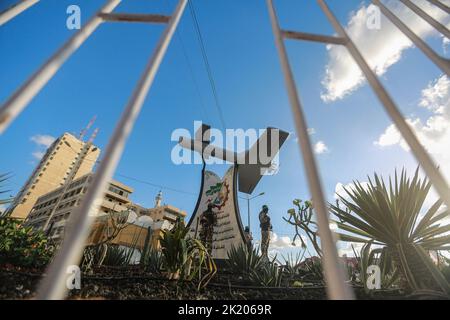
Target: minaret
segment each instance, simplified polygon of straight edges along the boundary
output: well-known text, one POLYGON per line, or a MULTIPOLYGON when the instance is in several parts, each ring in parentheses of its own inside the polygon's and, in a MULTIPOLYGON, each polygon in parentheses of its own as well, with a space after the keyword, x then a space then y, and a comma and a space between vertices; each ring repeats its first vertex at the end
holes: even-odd
POLYGON ((162 199, 162 191, 160 190, 155 198, 155 208, 158 207, 162 206, 161 205, 162 199))

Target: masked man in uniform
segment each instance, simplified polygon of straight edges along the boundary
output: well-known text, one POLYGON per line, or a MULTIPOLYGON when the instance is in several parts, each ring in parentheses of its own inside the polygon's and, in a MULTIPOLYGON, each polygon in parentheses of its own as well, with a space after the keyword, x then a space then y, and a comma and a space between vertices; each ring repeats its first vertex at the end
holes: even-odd
POLYGON ((267 205, 263 205, 262 210, 259 214, 259 218, 261 231, 261 248, 262 256, 268 258, 268 251, 270 240, 270 233, 272 229, 271 221, 269 216, 268 213, 269 209, 267 205))

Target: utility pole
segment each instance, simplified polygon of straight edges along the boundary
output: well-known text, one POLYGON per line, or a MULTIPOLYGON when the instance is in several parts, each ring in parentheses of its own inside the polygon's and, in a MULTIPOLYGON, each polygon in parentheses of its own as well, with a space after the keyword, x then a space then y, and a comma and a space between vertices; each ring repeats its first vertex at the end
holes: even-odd
POLYGON ((250 223, 251 219, 250 210, 250 200, 256 198, 265 194, 266 193, 262 192, 261 193, 252 197, 251 198, 248 194, 246 198, 241 198, 246 200, 247 202, 247 217, 248 223, 247 223, 249 230, 251 230, 250 227, 251 227, 250 223))

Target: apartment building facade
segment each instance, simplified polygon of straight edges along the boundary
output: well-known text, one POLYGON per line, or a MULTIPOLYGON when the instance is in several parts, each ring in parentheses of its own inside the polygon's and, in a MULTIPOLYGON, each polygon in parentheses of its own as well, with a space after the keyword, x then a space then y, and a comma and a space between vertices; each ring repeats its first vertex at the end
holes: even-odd
MULTIPOLYGON (((71 182, 68 187, 62 186, 38 198, 28 217, 24 223, 36 229, 48 232, 48 237, 57 243, 63 238, 67 222, 74 209, 79 206, 93 178, 93 174, 89 173, 71 182), (43 230, 46 224, 49 226, 47 230, 43 230)), ((99 216, 126 212, 130 208, 132 203, 128 196, 133 192, 132 188, 117 181, 111 181, 106 191, 98 213, 99 216)))
POLYGON ((29 214, 34 207, 37 200, 42 196, 64 185, 78 160, 81 160, 73 179, 77 179, 91 172, 100 154, 100 149, 92 144, 83 156, 82 151, 86 143, 69 133, 65 133, 54 141, 40 161, 31 175, 20 191, 16 196, 13 202, 7 210, 7 214, 14 218, 21 219, 26 219, 29 214))

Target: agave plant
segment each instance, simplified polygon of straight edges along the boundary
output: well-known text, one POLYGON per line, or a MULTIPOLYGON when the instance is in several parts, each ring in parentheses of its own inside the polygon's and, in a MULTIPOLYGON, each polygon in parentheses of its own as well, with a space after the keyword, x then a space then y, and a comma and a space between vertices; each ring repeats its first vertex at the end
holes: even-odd
POLYGON ((282 269, 274 263, 274 261, 264 263, 256 269, 251 272, 249 276, 250 280, 256 285, 264 287, 280 287, 283 279, 282 269))
POLYGON ((172 229, 163 231, 163 235, 160 239, 161 250, 164 258, 164 268, 167 272, 168 278, 172 280, 186 280, 190 281, 196 279, 198 280, 198 288, 204 287, 213 277, 217 270, 215 263, 205 246, 199 240, 191 238, 187 236, 189 228, 185 227, 182 221, 178 221, 172 229))
POLYGON ((228 258, 227 262, 228 266, 234 273, 238 274, 242 274, 246 276, 250 275, 254 270, 258 270, 262 263, 264 259, 258 253, 259 248, 249 248, 245 245, 241 245, 236 248, 232 247, 227 254, 228 258))
POLYGON ((324 283, 324 279, 322 262, 321 258, 317 257, 312 257, 305 259, 301 264, 299 270, 302 275, 304 280, 317 282, 322 284, 324 283))
POLYGON ((306 250, 302 250, 304 251, 298 252, 294 257, 294 253, 288 253, 286 257, 282 256, 283 260, 283 262, 278 261, 283 267, 283 269, 284 273, 288 275, 290 279, 292 279, 296 276, 298 275, 300 267, 301 267, 301 262, 306 252, 306 250))
POLYGON ((391 258, 388 252, 387 247, 372 249, 372 240, 363 246, 359 257, 355 252, 355 254, 358 259, 359 275, 359 279, 367 292, 369 289, 367 285, 368 275, 367 271, 369 266, 373 265, 377 265, 380 269, 381 289, 386 289, 391 287, 395 282, 398 278, 398 269, 393 268, 393 263, 391 258))
POLYGON ((163 270, 164 266, 164 259, 163 255, 160 251, 150 248, 142 257, 140 262, 146 271, 149 271, 153 273, 159 273, 163 270))
POLYGON ((127 266, 131 264, 132 260, 133 253, 133 249, 124 248, 117 245, 108 245, 108 249, 107 249, 105 257, 102 259, 102 263, 100 264, 107 266, 127 266))
POLYGON ((374 180, 370 179, 366 186, 357 181, 353 183, 355 187, 345 188, 346 195, 337 195, 346 208, 342 209, 338 202, 334 205, 330 205, 331 212, 337 217, 339 221, 334 221, 340 229, 346 231, 348 234, 339 234, 342 241, 366 243, 370 241, 374 244, 386 248, 386 253, 392 258, 394 265, 398 268, 400 277, 400 285, 407 290, 435 289, 450 293, 450 287, 431 260, 427 250, 445 250, 449 248, 450 236, 450 225, 442 225, 442 219, 448 215, 449 211, 439 212, 443 201, 437 200, 422 217, 421 215, 423 205, 431 187, 431 183, 425 179, 420 179, 418 168, 413 178, 408 178, 404 169, 399 178, 396 171, 393 179, 389 178, 388 187, 380 176, 374 174, 374 180))

